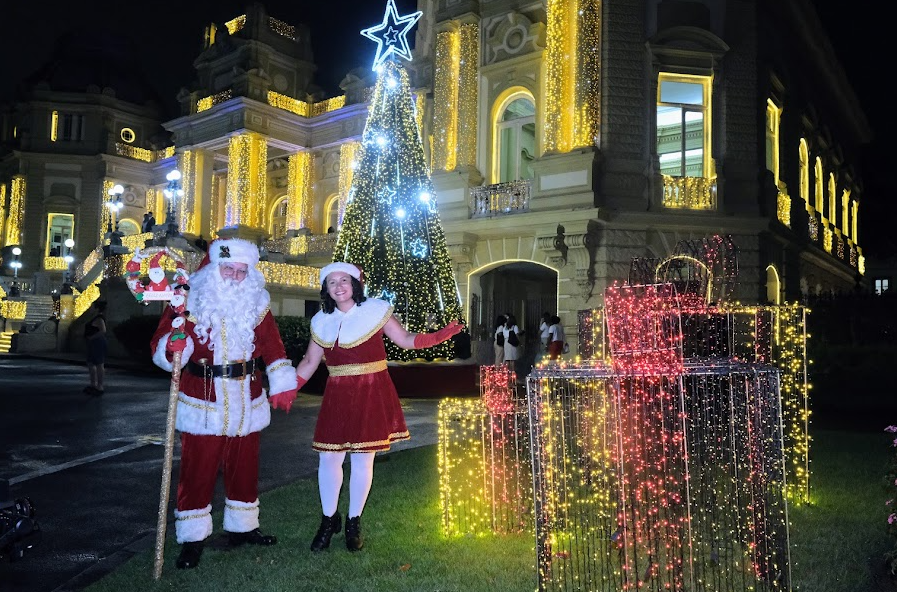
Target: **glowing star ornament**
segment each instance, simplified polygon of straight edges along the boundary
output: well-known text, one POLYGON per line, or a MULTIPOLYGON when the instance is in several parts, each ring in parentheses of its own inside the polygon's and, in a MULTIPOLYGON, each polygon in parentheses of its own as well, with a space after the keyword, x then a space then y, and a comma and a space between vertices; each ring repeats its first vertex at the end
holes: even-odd
POLYGON ((415 238, 411 243, 411 252, 414 256, 422 259, 426 257, 429 253, 429 249, 426 243, 420 238, 415 238))
POLYGON ((400 17, 394 0, 388 0, 382 23, 362 30, 361 34, 377 43, 377 51, 372 69, 376 72, 384 61, 394 54, 411 62, 412 58, 406 36, 422 15, 421 11, 400 17))

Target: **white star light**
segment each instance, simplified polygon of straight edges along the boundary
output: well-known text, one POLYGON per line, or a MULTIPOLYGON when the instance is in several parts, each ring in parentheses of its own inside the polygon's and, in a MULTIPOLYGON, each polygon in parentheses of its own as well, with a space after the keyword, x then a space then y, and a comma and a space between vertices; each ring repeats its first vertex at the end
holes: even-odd
POLYGON ((392 53, 411 62, 412 58, 407 39, 407 35, 411 29, 422 16, 422 10, 399 18, 394 0, 388 0, 382 24, 362 30, 361 34, 377 43, 377 51, 372 70, 377 71, 380 66, 392 53))

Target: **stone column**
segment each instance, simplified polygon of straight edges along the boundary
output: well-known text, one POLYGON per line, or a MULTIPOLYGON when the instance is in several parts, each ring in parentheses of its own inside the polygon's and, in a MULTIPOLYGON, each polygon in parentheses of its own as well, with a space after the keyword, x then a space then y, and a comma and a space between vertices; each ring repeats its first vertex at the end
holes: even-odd
POLYGON ((266 201, 267 175, 267 146, 265 137, 255 133, 247 132, 230 138, 225 219, 225 228, 218 232, 219 236, 229 235, 254 240, 267 234, 264 227, 264 205, 266 201))

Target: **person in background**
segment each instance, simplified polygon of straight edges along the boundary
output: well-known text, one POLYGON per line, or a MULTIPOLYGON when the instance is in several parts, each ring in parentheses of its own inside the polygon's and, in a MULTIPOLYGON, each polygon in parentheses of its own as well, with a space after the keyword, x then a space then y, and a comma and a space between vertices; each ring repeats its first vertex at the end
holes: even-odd
POLYGON ((143 219, 141 231, 144 233, 152 232, 155 225, 155 219, 151 212, 146 212, 143 219))
POLYGON ((98 300, 91 305, 96 314, 87 323, 84 328, 84 337, 86 341, 87 355, 87 363, 90 379, 90 385, 85 388, 83 393, 99 397, 104 394, 104 388, 105 360, 107 352, 107 341, 105 315, 106 302, 98 300))
POLYGON ((548 354, 550 360, 558 360, 563 352, 565 341, 565 333, 559 317, 554 315, 551 320, 551 325, 549 329, 549 337, 548 354))
POLYGON ((319 552, 329 547, 332 536, 340 530, 342 522, 338 504, 344 478, 343 463, 347 452, 351 453, 348 509, 345 527, 345 545, 349 551, 359 551, 363 546, 360 519, 372 485, 375 452, 389 449, 392 443, 410 438, 398 396, 387 369, 384 334, 399 347, 406 349, 425 349, 446 341, 465 328, 455 319, 434 333, 410 333, 398 321, 389 302, 365 297, 360 268, 348 262, 333 262, 320 271, 322 308, 311 320, 311 342, 296 369, 299 389, 308 381, 324 357, 329 373, 313 437, 312 448, 319 452, 318 482, 322 514, 321 523, 310 545, 311 552, 319 552))
POLYGON ((548 349, 549 337, 548 331, 551 324, 551 315, 547 312, 543 312, 541 322, 539 327, 540 335, 540 350, 539 352, 540 356, 547 354, 548 349))
POLYGON ((522 346, 522 332, 517 324, 516 318, 512 313, 507 313, 505 323, 502 329, 504 340, 504 360, 508 368, 511 372, 515 372, 516 361, 519 356, 519 351, 522 346), (513 345, 509 342, 512 331, 517 337, 517 345, 513 345))
POLYGON ((270 299, 262 272, 257 269, 259 249, 249 241, 235 238, 214 240, 199 267, 189 278, 188 313, 167 305, 151 343, 154 364, 170 373, 174 351, 181 351, 182 367, 176 415, 176 428, 181 434, 181 455, 175 515, 176 540, 182 547, 175 567, 185 569, 198 567, 206 539, 213 531, 211 504, 219 471, 223 472, 225 493, 223 523, 229 546, 277 544, 277 538, 260 532, 258 488, 260 432, 271 423, 271 407, 288 410, 297 394, 297 383, 292 363, 288 358, 275 320, 269 309, 270 299), (269 398, 262 381, 262 371, 267 375, 269 398))
POLYGON ((506 320, 505 315, 498 315, 495 322, 493 337, 493 346, 495 359, 494 364, 496 366, 500 366, 504 364, 504 333, 503 331, 506 320))

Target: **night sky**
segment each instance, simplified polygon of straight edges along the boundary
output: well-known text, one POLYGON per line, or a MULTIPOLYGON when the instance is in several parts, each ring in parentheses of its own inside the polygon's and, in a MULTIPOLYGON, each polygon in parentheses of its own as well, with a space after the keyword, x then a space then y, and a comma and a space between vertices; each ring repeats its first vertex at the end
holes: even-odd
MULTIPOLYGON (((172 116, 178 115, 174 98, 180 88, 189 86, 194 79, 192 62, 201 50, 203 30, 210 22, 222 23, 245 12, 249 3, 241 0, 189 0, 149 2, 76 1, 12 0, 4 3, 0 43, 0 102, 13 97, 15 85, 49 59, 56 37, 73 28, 91 35, 116 34, 131 37, 143 50, 141 60, 145 78, 150 82, 172 116)), ((871 221, 897 218, 897 182, 875 171, 894 169, 884 146, 895 131, 885 103, 888 93, 880 87, 887 74, 874 70, 888 63, 886 44, 892 33, 890 20, 874 12, 875 3, 866 2, 851 4, 852 12, 844 9, 849 5, 831 0, 812 0, 818 11, 877 138, 864 156, 861 165, 869 199, 862 207, 860 242, 867 251, 895 249, 895 244, 877 244, 882 235, 866 227, 871 221)), ((386 0, 270 0, 263 3, 270 15, 291 24, 306 23, 311 29, 311 43, 319 70, 315 80, 329 96, 341 94, 338 83, 351 68, 371 65, 377 45, 359 34, 361 29, 381 22, 386 0)), ((395 0, 400 14, 416 11, 416 0, 395 0)), ((408 42, 414 43, 413 33, 408 42)))

